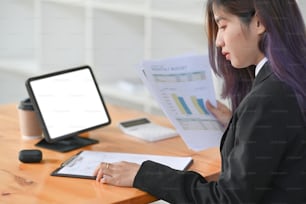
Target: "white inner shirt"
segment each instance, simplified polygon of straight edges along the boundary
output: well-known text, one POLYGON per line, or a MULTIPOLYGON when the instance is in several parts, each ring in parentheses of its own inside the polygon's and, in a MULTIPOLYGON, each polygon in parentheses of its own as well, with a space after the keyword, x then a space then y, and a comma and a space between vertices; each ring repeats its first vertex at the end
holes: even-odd
POLYGON ((264 65, 268 60, 265 56, 257 65, 255 69, 255 78, 257 76, 259 72, 262 68, 264 65))

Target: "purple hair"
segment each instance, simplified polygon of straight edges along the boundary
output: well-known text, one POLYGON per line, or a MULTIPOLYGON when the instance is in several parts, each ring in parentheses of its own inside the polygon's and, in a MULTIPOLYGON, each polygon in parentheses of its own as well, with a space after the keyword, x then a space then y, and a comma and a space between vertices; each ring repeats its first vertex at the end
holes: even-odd
POLYGON ((306 38, 305 23, 295 0, 208 0, 207 5, 208 42, 210 63, 215 73, 224 79, 224 85, 222 93, 222 97, 229 97, 232 103, 232 109, 235 110, 241 101, 250 90, 254 76, 254 65, 244 69, 234 69, 222 54, 220 48, 216 48, 215 42, 218 28, 215 22, 212 7, 213 4, 220 6, 228 12, 239 17, 244 26, 248 26, 255 13, 267 30, 261 37, 259 44, 259 48, 265 55, 268 59, 272 70, 279 79, 289 85, 294 91, 298 101, 304 119, 306 119, 306 38))
POLYGON ((305 120, 306 118, 306 40, 305 23, 295 0, 284 0, 272 1, 258 0, 254 1, 259 19, 266 28, 266 32, 262 39, 261 48, 269 60, 273 71, 279 79, 293 88, 305 120))

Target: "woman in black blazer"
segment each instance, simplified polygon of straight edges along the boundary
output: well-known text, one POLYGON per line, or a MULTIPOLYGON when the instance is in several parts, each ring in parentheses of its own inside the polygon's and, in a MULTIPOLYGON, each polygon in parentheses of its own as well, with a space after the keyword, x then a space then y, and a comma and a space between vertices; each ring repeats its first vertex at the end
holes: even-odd
POLYGON ((191 171, 178 171, 151 161, 146 161, 141 165, 125 162, 109 164, 102 163, 95 173, 98 182, 121 186, 132 186, 148 192, 157 197, 172 203, 234 203, 252 203, 265 204, 282 203, 287 204, 306 203, 306 42, 305 25, 295 0, 207 0, 207 18, 209 50, 211 66, 216 73, 224 79, 225 84, 222 95, 231 99, 233 114, 228 124, 220 145, 222 161, 222 167, 220 176, 217 181, 209 182, 198 173, 191 171))

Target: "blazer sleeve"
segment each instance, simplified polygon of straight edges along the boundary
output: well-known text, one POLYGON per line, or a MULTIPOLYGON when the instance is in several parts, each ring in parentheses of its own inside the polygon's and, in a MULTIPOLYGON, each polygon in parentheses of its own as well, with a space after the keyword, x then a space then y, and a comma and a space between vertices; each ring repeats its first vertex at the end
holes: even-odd
POLYGON ((191 171, 181 171, 175 170, 167 166, 151 161, 145 161, 142 165, 135 178, 133 186, 140 189, 145 191, 159 198, 167 201, 171 203, 206 203, 206 201, 211 201, 207 203, 219 203, 219 198, 214 196, 220 193, 208 193, 216 190, 218 188, 215 188, 216 183, 209 183, 199 174, 195 172, 191 171))

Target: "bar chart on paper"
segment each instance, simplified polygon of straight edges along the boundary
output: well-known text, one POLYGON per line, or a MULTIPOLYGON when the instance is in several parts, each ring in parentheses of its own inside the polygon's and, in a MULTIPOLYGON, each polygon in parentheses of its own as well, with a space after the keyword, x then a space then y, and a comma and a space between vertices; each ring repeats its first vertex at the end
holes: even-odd
POLYGON ((220 130, 220 125, 211 117, 214 117, 210 114, 205 105, 205 99, 194 95, 186 95, 184 96, 173 93, 166 93, 166 90, 163 95, 164 99, 167 103, 166 103, 168 110, 172 110, 172 113, 175 113, 176 117, 176 120, 184 130, 216 130, 216 131, 220 130))
POLYGON ((189 106, 186 101, 189 100, 191 101, 193 106, 198 114, 210 115, 208 114, 210 114, 205 106, 204 99, 202 98, 198 98, 195 96, 191 96, 186 99, 185 98, 181 96, 177 96, 177 95, 173 93, 171 96, 175 104, 181 113, 185 115, 185 114, 189 114, 189 115, 193 114, 190 107, 189 106))
POLYGON ((209 115, 209 113, 205 106, 204 101, 202 98, 198 98, 194 96, 191 96, 191 100, 193 104, 197 110, 200 114, 204 114, 209 115))
POLYGON ((175 103, 179 110, 182 114, 187 114, 191 115, 192 113, 186 102, 182 96, 178 96, 175 94, 171 94, 172 97, 175 103))

